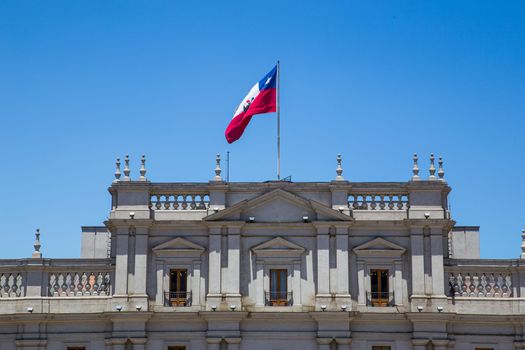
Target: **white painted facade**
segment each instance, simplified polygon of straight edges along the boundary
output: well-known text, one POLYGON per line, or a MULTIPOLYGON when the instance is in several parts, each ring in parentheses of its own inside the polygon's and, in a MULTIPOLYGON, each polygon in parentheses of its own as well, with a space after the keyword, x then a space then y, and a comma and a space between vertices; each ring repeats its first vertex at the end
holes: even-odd
POLYGON ((104 227, 83 227, 82 259, 42 259, 37 243, 32 258, 0 260, 0 350, 29 349, 64 350, 75 347, 90 349, 164 349, 180 345, 188 350, 343 350, 404 349, 427 350, 525 349, 525 270, 522 259, 496 260, 480 259, 477 227, 456 227, 448 208, 447 197, 450 190, 441 168, 437 178, 432 171, 429 179, 420 179, 416 166, 410 182, 360 183, 343 180, 341 167, 336 180, 328 182, 298 183, 279 181, 259 183, 228 183, 221 180, 219 167, 210 183, 156 183, 147 181, 144 167, 137 181, 131 181, 127 165, 122 180, 119 169, 110 190, 112 208, 104 227), (170 305, 170 287, 173 271, 184 271, 185 305, 170 305), (272 274, 284 270, 281 283, 285 286, 283 304, 272 304, 272 274), (377 305, 372 285, 379 271, 385 276, 384 285, 385 305, 377 305))

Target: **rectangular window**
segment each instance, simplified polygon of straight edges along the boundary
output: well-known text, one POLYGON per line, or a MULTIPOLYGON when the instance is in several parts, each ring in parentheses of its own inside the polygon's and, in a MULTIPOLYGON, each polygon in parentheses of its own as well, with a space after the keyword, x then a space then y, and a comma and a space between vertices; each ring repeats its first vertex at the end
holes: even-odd
POLYGON ((492 348, 475 348, 475 350, 495 350, 492 348))
POLYGON ((372 350, 391 350, 391 346, 372 346, 372 350))
POLYGON ((169 302, 170 306, 186 306, 188 298, 187 297, 187 269, 174 269, 170 271, 170 279, 169 302))
POLYGON ((370 274, 371 284, 371 291, 370 300, 372 306, 389 306, 389 275, 388 270, 380 269, 373 269, 370 274))
POLYGON ((287 269, 270 269, 270 292, 269 299, 270 305, 280 306, 284 306, 288 305, 287 288, 287 269))
POLYGON ((67 350, 84 350, 87 348, 83 347, 73 346, 75 347, 67 347, 67 350))
POLYGON ((168 350, 186 350, 186 346, 168 346, 168 350))

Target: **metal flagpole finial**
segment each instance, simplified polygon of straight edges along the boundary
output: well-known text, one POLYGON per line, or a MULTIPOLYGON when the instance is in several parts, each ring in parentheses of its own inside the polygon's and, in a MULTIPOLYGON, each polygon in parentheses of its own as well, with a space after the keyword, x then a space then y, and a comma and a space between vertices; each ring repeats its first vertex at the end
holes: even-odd
POLYGON ((337 154, 337 158, 336 156, 337 161, 337 165, 336 172, 337 176, 336 177, 336 181, 344 181, 344 177, 342 175, 343 171, 342 166, 342 159, 341 154, 337 154))
POLYGON ((35 249, 32 255, 32 258, 42 258, 42 254, 40 251, 41 246, 40 239, 40 230, 38 229, 36 229, 35 237, 34 248, 35 249))
POLYGON ((220 165, 221 157, 219 153, 217 153, 216 158, 216 164, 215 171, 215 175, 213 180, 216 181, 222 181, 221 173, 222 171, 220 165))
POLYGON ((146 181, 147 179, 145 175, 146 175, 146 166, 145 168, 146 159, 144 153, 141 157, 141 163, 140 172, 140 176, 139 180, 142 181, 146 181))
POLYGON ((115 183, 119 181, 120 181, 121 173, 121 171, 120 166, 121 168, 120 158, 116 158, 116 170, 114 174, 115 178, 115 180, 113 182, 115 183))
POLYGON ((413 173, 412 180, 415 181, 420 180, 419 172, 418 161, 418 157, 417 153, 414 153, 413 158, 413 170, 412 168, 413 173))

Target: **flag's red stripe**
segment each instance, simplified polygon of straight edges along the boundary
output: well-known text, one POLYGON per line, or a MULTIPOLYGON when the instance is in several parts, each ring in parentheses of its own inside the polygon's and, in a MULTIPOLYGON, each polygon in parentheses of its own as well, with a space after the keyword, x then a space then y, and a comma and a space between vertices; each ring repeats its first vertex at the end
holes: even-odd
POLYGON ((272 112, 276 112, 276 89, 273 88, 269 89, 263 89, 257 96, 246 111, 241 113, 234 117, 226 129, 225 134, 228 143, 231 143, 239 139, 242 135, 245 129, 249 123, 253 115, 272 112))

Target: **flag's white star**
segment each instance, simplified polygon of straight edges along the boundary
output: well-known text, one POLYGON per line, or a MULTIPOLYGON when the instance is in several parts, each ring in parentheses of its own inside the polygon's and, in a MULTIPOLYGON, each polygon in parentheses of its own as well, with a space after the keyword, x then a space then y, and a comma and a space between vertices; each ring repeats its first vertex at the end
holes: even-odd
POLYGON ((268 77, 267 82, 266 80, 265 85, 268 85, 271 80, 271 77, 268 77))

